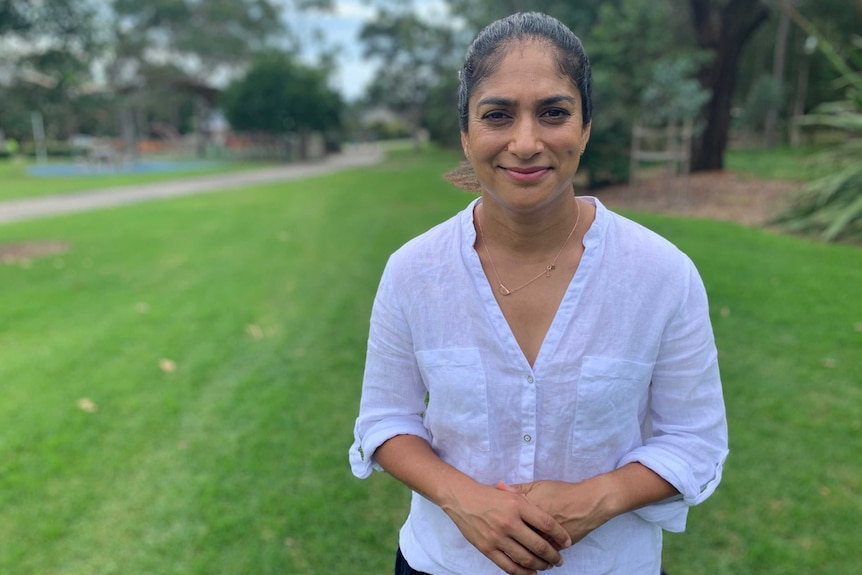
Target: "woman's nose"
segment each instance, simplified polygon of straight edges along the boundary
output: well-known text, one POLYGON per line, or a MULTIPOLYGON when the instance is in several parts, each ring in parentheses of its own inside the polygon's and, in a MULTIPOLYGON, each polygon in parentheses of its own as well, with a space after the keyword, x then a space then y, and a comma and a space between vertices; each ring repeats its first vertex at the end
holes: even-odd
POLYGON ((544 148, 540 135, 539 127, 533 119, 521 118, 514 123, 510 141, 506 150, 522 159, 528 159, 542 151, 544 148))

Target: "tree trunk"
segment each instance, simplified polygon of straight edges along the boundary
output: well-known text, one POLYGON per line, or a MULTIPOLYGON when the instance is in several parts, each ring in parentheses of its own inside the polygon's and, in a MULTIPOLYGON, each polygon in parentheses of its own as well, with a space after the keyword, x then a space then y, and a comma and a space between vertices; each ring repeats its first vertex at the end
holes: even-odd
MULTIPOLYGON (((788 15, 782 11, 780 17, 779 27, 776 36, 776 41, 773 59, 773 80, 776 86, 780 87, 783 95, 784 91, 784 76, 788 39, 790 28, 790 19, 788 15)), ((770 109, 767 115, 765 127, 765 144, 767 148, 773 147, 776 142, 776 132, 779 115, 779 108, 775 107, 770 109)))
POLYGON ((744 45, 758 27, 765 22, 769 12, 767 7, 758 0, 730 0, 724 8, 718 7, 716 2, 709 0, 690 0, 695 29, 699 46, 714 53, 714 59, 702 68, 699 75, 702 85, 712 93, 712 97, 705 107, 706 127, 703 133, 693 141, 692 171, 717 170, 723 168, 723 158, 728 141, 732 100, 735 87, 738 62, 744 45))
POLYGON ((804 114, 807 97, 809 78, 811 55, 808 51, 803 49, 800 58, 801 63, 798 78, 791 119, 790 142, 791 147, 795 148, 801 146, 801 137, 798 119, 804 114))

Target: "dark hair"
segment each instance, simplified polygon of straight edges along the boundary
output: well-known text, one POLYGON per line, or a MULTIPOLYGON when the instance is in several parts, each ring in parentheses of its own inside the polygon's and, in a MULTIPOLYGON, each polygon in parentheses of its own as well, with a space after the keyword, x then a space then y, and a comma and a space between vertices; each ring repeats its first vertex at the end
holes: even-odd
POLYGON ((469 112, 469 99, 478 84, 493 73, 505 55, 505 48, 516 41, 530 39, 549 42, 554 48, 560 71, 571 80, 580 92, 584 127, 591 121, 592 113, 591 88, 591 67, 581 42, 574 33, 557 19, 541 13, 528 12, 514 14, 491 23, 478 34, 469 48, 459 75, 460 80, 458 109, 461 132, 467 133, 469 112))

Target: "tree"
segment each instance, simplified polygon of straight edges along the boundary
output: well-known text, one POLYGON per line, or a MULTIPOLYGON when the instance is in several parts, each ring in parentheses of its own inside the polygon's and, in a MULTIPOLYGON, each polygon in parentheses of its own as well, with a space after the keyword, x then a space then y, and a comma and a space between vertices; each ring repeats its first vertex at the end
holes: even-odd
POLYGON ((191 100, 198 153, 204 154, 208 137, 206 125, 218 92, 213 77, 229 77, 240 73, 254 54, 266 49, 287 33, 280 15, 280 5, 273 0, 150 0, 144 3, 137 0, 112 0, 114 57, 109 65, 108 75, 116 93, 127 154, 136 154, 138 132, 148 127, 139 125, 139 120, 153 114, 146 107, 150 99, 146 93, 165 91, 180 92, 191 100))
POLYGON ((569 0, 448 0, 452 13, 465 20, 475 32, 495 20, 517 12, 530 11, 536 11, 545 13, 558 19, 567 25, 577 34, 583 38, 598 19, 599 10, 603 4, 607 5, 612 4, 616 6, 618 2, 611 3, 606 0, 580 0, 576 2, 569 0))
POLYGON ((274 36, 284 31, 277 6, 269 0, 208 0, 204 2, 193 0, 151 0, 143 3, 138 0, 114 0, 113 7, 116 15, 117 57, 142 61, 173 62, 198 79, 208 78, 217 68, 240 65, 257 50, 263 49, 274 36))
POLYGON ((727 147, 731 120, 731 112, 740 56, 745 45, 757 28, 764 23, 769 15, 769 8, 759 0, 690 0, 691 13, 698 46, 713 53, 713 59, 702 67, 699 73, 701 84, 713 94, 703 110, 706 121, 705 131, 694 141, 692 167, 694 171, 723 169, 724 153, 727 147))
POLYGON ((384 103, 392 110, 402 114, 410 125, 418 147, 418 135, 432 88, 438 85, 447 72, 454 73, 453 53, 454 45, 454 34, 449 28, 424 22, 414 12, 403 11, 395 12, 384 10, 377 19, 364 25, 360 33, 360 39, 364 46, 364 56, 381 61, 382 66, 368 90, 369 101, 384 103))
POLYGON ((0 36, 16 39, 17 51, 3 54, 7 70, 8 84, 3 90, 0 118, 0 127, 21 138, 28 133, 30 111, 40 111, 44 116, 49 137, 60 138, 75 131, 79 109, 87 100, 80 97, 88 91, 87 83, 91 80, 90 62, 100 54, 103 46, 97 30, 97 11, 94 4, 87 0, 44 0, 40 2, 17 0, 0 0, 0 36))
POLYGON ((280 134, 289 132, 328 131, 340 128, 341 97, 327 85, 326 71, 296 63, 289 54, 272 52, 258 57, 243 77, 233 82, 224 93, 221 100, 231 124, 235 129, 280 134))
POLYGON ((31 8, 30 3, 23 0, 0 0, 0 36, 9 32, 19 34, 28 30, 33 24, 31 17, 29 17, 28 12, 31 8))

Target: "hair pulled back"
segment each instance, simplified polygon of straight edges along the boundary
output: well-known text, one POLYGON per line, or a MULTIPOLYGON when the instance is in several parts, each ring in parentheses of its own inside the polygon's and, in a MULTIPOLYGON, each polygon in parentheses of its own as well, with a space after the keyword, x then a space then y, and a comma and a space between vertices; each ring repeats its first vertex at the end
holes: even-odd
POLYGON ((557 63, 562 74, 569 78, 579 91, 581 97, 582 119, 584 127, 591 121, 592 113, 591 88, 591 70, 589 60, 578 37, 568 28, 558 20, 545 14, 534 12, 517 13, 491 23, 478 34, 469 48, 459 75, 460 82, 458 107, 460 128, 465 134, 468 130, 469 100, 477 85, 494 72, 504 57, 508 46, 522 40, 536 40, 549 43, 554 49, 557 63))

